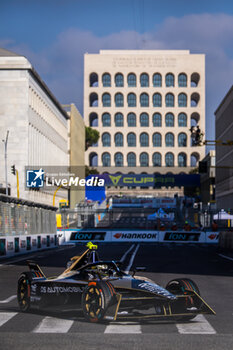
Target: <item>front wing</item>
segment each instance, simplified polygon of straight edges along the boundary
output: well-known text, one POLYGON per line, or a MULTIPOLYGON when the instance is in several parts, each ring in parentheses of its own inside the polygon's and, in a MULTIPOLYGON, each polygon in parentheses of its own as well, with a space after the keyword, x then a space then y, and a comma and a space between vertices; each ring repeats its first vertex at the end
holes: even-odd
POLYGON ((165 302, 161 305, 159 313, 155 311, 151 313, 149 309, 148 312, 141 312, 129 313, 125 311, 121 306, 124 301, 126 301, 132 304, 139 300, 146 301, 154 299, 156 305, 156 299, 150 296, 146 297, 140 297, 124 298, 121 293, 116 293, 116 302, 112 305, 109 306, 105 314, 105 319, 110 320, 135 319, 173 319, 186 316, 195 316, 199 314, 216 314, 214 310, 194 291, 185 290, 185 295, 177 295, 177 299, 182 298, 187 298, 187 296, 198 298, 202 303, 200 308, 194 308, 179 310, 180 311, 174 310, 174 306, 177 301, 165 302))

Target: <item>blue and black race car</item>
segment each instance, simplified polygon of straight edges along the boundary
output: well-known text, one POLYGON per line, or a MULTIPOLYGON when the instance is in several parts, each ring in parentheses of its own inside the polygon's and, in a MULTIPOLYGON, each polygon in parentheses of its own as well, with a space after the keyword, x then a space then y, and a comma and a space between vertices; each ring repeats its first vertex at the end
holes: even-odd
MULTIPOLYGON (((208 304, 201 298, 199 289, 195 283, 190 279, 184 278, 175 279, 169 282, 165 288, 161 287, 153 281, 145 277, 132 275, 124 272, 120 267, 120 263, 113 261, 102 261, 98 259, 97 246, 89 242, 86 249, 81 256, 76 256, 72 258, 64 272, 59 276, 50 278, 46 277, 38 265, 31 261, 27 261, 30 270, 21 274, 18 281, 18 288, 17 293, 19 306, 22 311, 27 311, 31 308, 48 309, 61 307, 75 310, 81 309, 86 320, 93 322, 100 322, 106 320, 116 320, 140 318, 147 319, 172 319, 176 321, 187 321, 192 319, 198 314, 216 314, 208 304)), ((142 271, 142 267, 135 270, 142 271)))

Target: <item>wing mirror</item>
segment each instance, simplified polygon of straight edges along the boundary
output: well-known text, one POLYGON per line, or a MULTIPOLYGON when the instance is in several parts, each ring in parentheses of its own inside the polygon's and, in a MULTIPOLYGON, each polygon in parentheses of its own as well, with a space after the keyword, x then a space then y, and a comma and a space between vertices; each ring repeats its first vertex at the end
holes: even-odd
POLYGON ((141 272, 146 271, 146 267, 135 267, 135 270, 134 268, 132 276, 133 278, 136 272, 141 272))

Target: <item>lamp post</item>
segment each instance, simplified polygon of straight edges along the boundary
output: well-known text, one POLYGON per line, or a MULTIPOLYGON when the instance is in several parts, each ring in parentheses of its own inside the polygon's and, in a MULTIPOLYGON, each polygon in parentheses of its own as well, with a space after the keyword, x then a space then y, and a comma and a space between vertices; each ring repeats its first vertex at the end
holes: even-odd
POLYGON ((6 190, 6 195, 10 194, 8 192, 8 186, 7 171, 7 146, 8 140, 9 130, 7 130, 6 137, 6 139, 1 141, 4 143, 5 162, 5 174, 6 190))

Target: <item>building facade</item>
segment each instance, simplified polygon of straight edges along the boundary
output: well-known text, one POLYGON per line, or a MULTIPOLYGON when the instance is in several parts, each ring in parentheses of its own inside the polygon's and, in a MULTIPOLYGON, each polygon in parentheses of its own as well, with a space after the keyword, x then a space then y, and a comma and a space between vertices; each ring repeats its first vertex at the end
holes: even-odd
POLYGON ((227 141, 233 141, 233 86, 232 86, 217 109, 215 113, 216 119, 215 121, 216 139, 216 200, 218 208, 227 210, 233 208, 233 145, 220 145, 223 143, 227 143, 227 141))
MULTIPOLYGON (((66 111, 70 118, 68 122, 68 151, 69 157, 70 173, 73 173, 80 178, 85 178, 85 126, 84 121, 81 115, 75 105, 74 103, 69 105, 62 105, 66 111)), ((85 199, 85 188, 78 186, 71 186, 69 197, 70 208, 75 208, 76 204, 85 199)))
MULTIPOLYGON (((21 198, 52 205, 53 201, 53 193, 41 190, 26 190, 25 166, 64 166, 68 167, 69 163, 68 150, 68 121, 69 117, 56 99, 26 58, 4 49, 0 49, 0 138, 4 140, 7 132, 9 130, 7 159, 8 171, 8 183, 11 195, 16 197, 16 177, 10 173, 11 166, 14 164, 19 173, 19 192, 21 198)), ((0 183, 2 188, 6 187, 5 180, 4 145, 1 141, 0 156, 1 156, 0 167, 0 183)), ((59 200, 67 197, 67 191, 60 190, 57 195, 55 204, 58 205, 59 200)))
POLYGON ((158 172, 163 174, 169 172, 176 173, 189 172, 191 168, 197 166, 198 161, 204 157, 205 153, 204 147, 192 147, 190 127, 199 125, 201 131, 205 131, 205 54, 190 54, 189 50, 175 51, 156 50, 136 51, 101 50, 99 54, 85 54, 84 85, 84 116, 85 124, 97 129, 100 133, 99 144, 89 148, 86 153, 86 165, 100 167, 102 171, 109 171, 113 166, 115 171, 141 173, 145 172, 150 173, 158 172))

